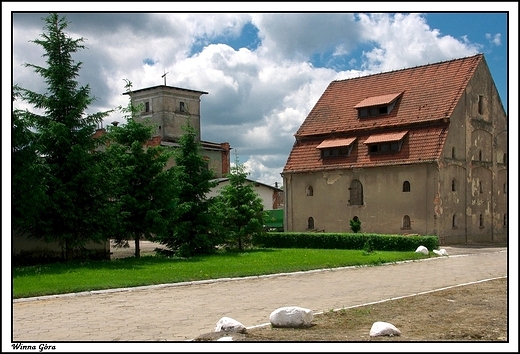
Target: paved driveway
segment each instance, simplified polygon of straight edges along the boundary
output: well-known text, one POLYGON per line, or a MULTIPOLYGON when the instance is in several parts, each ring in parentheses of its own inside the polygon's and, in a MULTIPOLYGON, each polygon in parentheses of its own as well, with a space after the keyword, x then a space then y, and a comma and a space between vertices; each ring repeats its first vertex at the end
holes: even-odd
POLYGON ((507 275, 507 247, 483 248, 460 248, 446 247, 449 257, 431 258, 427 260, 371 267, 346 268, 270 276, 212 281, 93 292, 89 294, 75 294, 64 296, 13 300, 13 317, 12 340, 16 342, 89 341, 186 341, 213 330, 220 317, 230 317, 249 327, 268 323, 270 312, 282 306, 299 306, 312 309, 315 313, 403 296, 507 275))

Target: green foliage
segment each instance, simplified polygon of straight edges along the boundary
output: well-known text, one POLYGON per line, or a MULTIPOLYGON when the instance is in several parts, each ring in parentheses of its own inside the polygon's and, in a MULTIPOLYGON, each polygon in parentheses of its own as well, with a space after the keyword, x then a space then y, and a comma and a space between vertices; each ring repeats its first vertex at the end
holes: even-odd
MULTIPOLYGON (((135 256, 140 257, 139 240, 143 238, 150 238, 154 232, 164 232, 167 216, 167 208, 174 196, 174 187, 173 170, 165 170, 170 155, 162 146, 146 147, 145 142, 152 138, 153 127, 134 121, 140 109, 131 103, 125 108, 120 108, 126 120, 126 124, 109 127, 107 137, 108 146, 106 152, 112 162, 112 175, 117 181, 114 191, 113 199, 118 208, 118 226, 117 231, 113 236, 117 243, 133 238, 135 242, 135 256)), ((126 79, 126 86, 127 92, 131 92, 132 83, 126 79)))
POLYGON ((354 249, 363 250, 368 240, 372 250, 385 251, 408 251, 413 250, 422 245, 431 250, 439 248, 439 241, 437 236, 411 236, 368 234, 340 233, 319 233, 275 232, 271 232, 266 234, 256 235, 253 240, 253 244, 260 247, 279 248, 304 248, 327 249, 354 249))
MULTIPOLYGON (((37 155, 30 160, 31 167, 43 175, 42 180, 43 186, 36 186, 39 208, 37 217, 32 219, 28 228, 31 236, 48 241, 56 241, 65 246, 67 250, 67 259, 71 258, 73 248, 82 246, 89 241, 104 241, 111 225, 107 220, 114 212, 106 197, 110 189, 110 183, 106 183, 109 172, 103 154, 93 153, 100 142, 92 138, 97 126, 109 112, 86 114, 87 107, 93 102, 88 85, 80 87, 76 80, 82 63, 73 61, 72 54, 85 47, 81 44, 84 38, 72 39, 65 34, 67 22, 56 14, 51 14, 46 19, 45 33, 32 42, 44 48, 47 67, 25 63, 44 79, 47 85, 45 93, 40 93, 17 87, 16 91, 19 98, 40 111, 41 114, 25 112, 17 116, 25 120, 25 126, 31 126, 35 135, 29 139, 37 145, 29 145, 28 149, 37 155), (46 168, 39 168, 40 163, 44 164, 46 168)), ((19 163, 21 159, 16 159, 17 165, 14 170, 18 173, 22 167, 19 163)), ((23 177, 18 174, 13 178, 18 181, 23 177)))
POLYGON ((176 165, 174 169, 174 176, 175 197, 170 203, 169 210, 169 221, 167 233, 158 234, 155 240, 176 252, 177 256, 186 257, 213 252, 220 241, 211 231, 215 229, 214 224, 214 219, 210 212, 210 202, 206 196, 215 184, 210 181, 213 177, 212 172, 206 167, 206 162, 200 152, 201 150, 200 143, 196 141, 196 134, 188 118, 187 123, 183 128, 185 133, 179 139, 180 148, 175 152, 176 165))
POLYGON ((368 237, 365 241, 365 243, 363 247, 364 252, 368 253, 368 254, 373 252, 374 251, 374 247, 372 239, 372 237, 368 237))
POLYGON ((252 237, 264 232, 264 225, 265 215, 262 200, 259 196, 254 187, 247 179, 248 174, 245 170, 245 166, 239 163, 237 159, 228 176, 229 180, 229 184, 224 186, 220 191, 220 195, 216 197, 212 209, 219 226, 215 232, 221 236, 223 244, 230 248, 235 248, 241 251, 246 247, 251 247, 252 237))
POLYGON ((354 218, 350 220, 350 229, 355 233, 359 232, 361 228, 361 222, 357 216, 354 216, 354 218))
MULTIPOLYGON (((37 136, 31 129, 33 125, 32 116, 28 111, 14 109, 12 116, 12 140, 11 173, 12 177, 11 184, 11 213, 12 227, 19 232, 26 232, 30 230, 30 226, 34 224, 44 206, 46 189, 46 182, 45 176, 48 170, 44 160, 38 153, 39 150, 37 136)), ((13 99, 20 98, 19 89, 16 85, 13 90, 13 99)))

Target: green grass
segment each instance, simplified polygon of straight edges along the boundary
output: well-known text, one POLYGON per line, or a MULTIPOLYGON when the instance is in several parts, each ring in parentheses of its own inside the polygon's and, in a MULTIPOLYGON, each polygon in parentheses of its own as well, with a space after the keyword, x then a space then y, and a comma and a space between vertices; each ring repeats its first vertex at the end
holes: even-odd
POLYGON ((227 253, 183 259, 167 258, 154 256, 132 257, 108 261, 90 261, 48 264, 13 268, 13 298, 19 298, 96 290, 212 279, 234 277, 239 277, 349 266, 376 265, 406 260, 415 260, 429 257, 419 253, 411 252, 397 252, 379 251, 368 254, 361 250, 286 249, 256 249, 248 251, 227 253))

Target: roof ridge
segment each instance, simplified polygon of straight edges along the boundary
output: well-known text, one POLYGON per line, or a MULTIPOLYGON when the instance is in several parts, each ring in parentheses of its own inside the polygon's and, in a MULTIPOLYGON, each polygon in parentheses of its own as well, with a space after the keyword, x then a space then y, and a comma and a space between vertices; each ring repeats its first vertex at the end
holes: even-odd
POLYGON ((359 76, 354 78, 350 78, 334 80, 331 82, 342 82, 351 80, 362 79, 369 77, 386 74, 399 72, 426 67, 439 65, 448 63, 453 62, 466 60, 479 57, 483 57, 484 55, 483 53, 479 53, 474 55, 463 57, 446 60, 433 63, 418 65, 412 67, 408 67, 386 71, 382 71, 382 72, 364 75, 359 76))

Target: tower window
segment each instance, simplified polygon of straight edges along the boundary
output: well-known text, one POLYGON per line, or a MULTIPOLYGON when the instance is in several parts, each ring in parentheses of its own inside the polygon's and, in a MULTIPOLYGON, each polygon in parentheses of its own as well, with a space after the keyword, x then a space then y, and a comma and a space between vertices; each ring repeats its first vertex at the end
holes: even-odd
POLYGON ((479 217, 479 227, 482 228, 484 227, 484 219, 483 214, 480 214, 479 217))
POLYGON ((452 228, 457 228, 457 224, 456 215, 455 213, 452 218, 452 228))
POLYGON ((313 196, 313 188, 312 186, 308 186, 306 190, 306 195, 309 196, 313 196))
POLYGON ((403 192, 410 192, 411 189, 409 181, 404 181, 403 186, 403 192))
POLYGON ((451 189, 452 191, 456 191, 456 182, 454 178, 452 181, 451 189))

